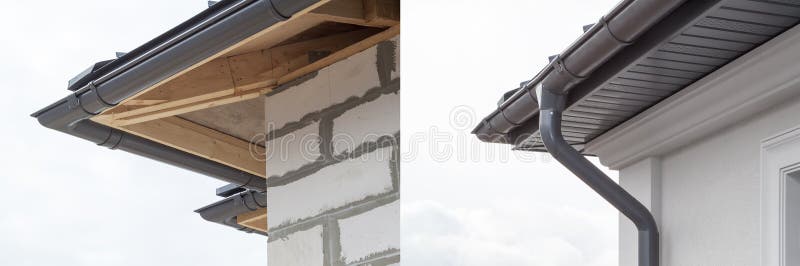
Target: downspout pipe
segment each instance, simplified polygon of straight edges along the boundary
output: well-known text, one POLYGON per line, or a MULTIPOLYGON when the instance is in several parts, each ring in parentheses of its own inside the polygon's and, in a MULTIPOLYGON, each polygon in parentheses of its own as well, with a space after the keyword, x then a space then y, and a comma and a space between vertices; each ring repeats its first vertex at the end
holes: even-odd
POLYGON ((550 154, 563 165, 634 223, 638 230, 638 266, 659 266, 659 234, 656 222, 649 210, 639 201, 590 162, 564 139, 561 129, 562 114, 565 108, 567 96, 559 89, 544 88, 540 84, 536 90, 539 101, 539 129, 542 137, 542 141, 550 154))

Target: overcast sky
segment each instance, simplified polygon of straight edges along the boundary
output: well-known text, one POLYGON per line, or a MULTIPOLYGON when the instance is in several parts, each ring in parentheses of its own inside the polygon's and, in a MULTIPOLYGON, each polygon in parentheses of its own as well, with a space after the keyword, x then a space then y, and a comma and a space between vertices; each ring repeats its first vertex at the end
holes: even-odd
MULTIPOLYGON (((480 119, 491 111, 501 94, 529 78, 546 64, 546 57, 559 52, 580 35, 582 25, 596 22, 616 1, 472 1, 432 0, 403 2, 402 69, 402 131, 404 154, 412 159, 402 163, 403 245, 403 265, 616 265, 617 212, 553 160, 540 154, 505 154, 507 160, 500 159, 509 146, 480 144, 468 133, 480 119), (412 138, 434 134, 450 136, 450 146, 411 145, 412 138), (431 149, 443 151, 432 156, 431 149)), ((75 0, 46 2, 16 1, 4 3, 5 14, 0 17, 0 84, 5 92, 0 109, 0 131, 5 141, 0 178, 0 259, 7 265, 265 265, 265 239, 204 221, 191 211, 219 199, 212 192, 223 182, 122 152, 99 148, 91 143, 41 127, 29 114, 65 96, 67 80, 94 62, 114 57, 116 51, 128 51, 204 9, 207 2, 198 0, 162 1, 149 0, 127 1, 75 0)))
POLYGON ((551 158, 538 154, 524 160, 509 153, 505 163, 499 159, 500 152, 509 152, 510 146, 480 144, 469 132, 479 120, 492 111, 501 94, 530 78, 546 64, 548 56, 559 53, 582 33, 581 25, 597 22, 617 1, 473 1, 430 0, 402 2, 402 131, 404 154, 410 154, 409 145, 421 135, 431 136, 433 132, 450 135, 452 142, 464 144, 451 146, 452 157, 440 156, 448 151, 445 146, 420 145, 418 155, 402 162, 403 266, 449 265, 537 265, 548 266, 571 265, 608 266, 617 265, 617 214, 614 209, 551 158), (497 158, 487 158, 491 150, 497 158), (431 157, 430 149, 440 150, 431 157))
POLYGON ((193 210, 220 199, 214 195, 214 189, 224 183, 204 176, 122 152, 99 147, 89 142, 42 127, 29 114, 67 95, 67 80, 97 61, 113 58, 114 52, 131 50, 206 8, 206 0, 134 1, 73 0, 69 1, 11 1, 3 3, 4 14, 0 18, 0 86, 4 92, 0 114, 0 131, 4 140, 3 151, 0 155, 0 265, 214 265, 264 265, 266 260, 266 240, 263 236, 251 235, 202 220, 193 210))

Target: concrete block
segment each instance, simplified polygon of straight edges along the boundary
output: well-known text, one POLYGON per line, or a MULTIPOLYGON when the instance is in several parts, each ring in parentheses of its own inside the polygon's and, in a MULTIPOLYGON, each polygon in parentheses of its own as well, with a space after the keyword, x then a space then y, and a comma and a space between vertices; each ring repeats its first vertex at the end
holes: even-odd
POLYGON ((330 77, 330 71, 326 69, 322 69, 317 72, 316 76, 310 79, 291 87, 286 88, 282 91, 266 97, 265 106, 267 130, 273 130, 281 128, 290 122, 298 121, 306 114, 321 110, 331 105, 330 98, 330 85, 329 81, 330 77))
POLYGON ((367 212, 351 217, 339 220, 341 250, 346 263, 352 263, 366 258, 373 254, 375 254, 392 249, 400 250, 400 201, 397 200, 393 202, 376 208, 367 212))
POLYGON ((377 69, 377 49, 374 45, 373 47, 351 56, 348 58, 328 67, 330 71, 331 101, 332 104, 341 103, 351 97, 362 97, 369 89, 380 86, 380 82, 377 69))
POLYGON ((324 258, 323 247, 322 226, 317 226, 307 230, 296 232, 284 237, 268 242, 267 246, 268 254, 268 265, 280 266, 283 265, 306 266, 319 266, 323 265, 324 258))
POLYGON ((302 219, 316 216, 326 211, 344 206, 364 199, 368 197, 392 191, 393 187, 389 164, 392 154, 392 147, 387 147, 365 154, 360 157, 344 161, 325 167, 310 175, 283 186, 268 187, 267 192, 267 197, 269 204, 268 213, 271 228, 282 225, 290 224, 302 219))
POLYGON ((278 138, 272 140, 265 143, 266 157, 266 170, 267 176, 280 176, 292 170, 295 170, 306 164, 316 161, 320 156, 319 146, 320 146, 319 123, 315 122, 305 127, 278 138))
POLYGON ((339 154, 346 151, 352 151, 361 144, 365 142, 376 141, 379 137, 387 135, 391 136, 399 131, 400 123, 400 98, 399 94, 382 95, 377 99, 355 107, 347 111, 333 121, 333 133, 332 138, 334 154, 339 154))

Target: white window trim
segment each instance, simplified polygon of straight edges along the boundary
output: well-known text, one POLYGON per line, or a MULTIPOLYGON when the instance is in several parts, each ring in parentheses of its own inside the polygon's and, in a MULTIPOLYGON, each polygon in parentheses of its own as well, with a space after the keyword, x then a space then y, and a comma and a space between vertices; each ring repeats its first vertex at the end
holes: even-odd
POLYGON ((785 191, 787 179, 789 174, 800 170, 800 126, 763 140, 761 144, 761 266, 774 265, 787 266, 784 261, 785 211, 785 191))

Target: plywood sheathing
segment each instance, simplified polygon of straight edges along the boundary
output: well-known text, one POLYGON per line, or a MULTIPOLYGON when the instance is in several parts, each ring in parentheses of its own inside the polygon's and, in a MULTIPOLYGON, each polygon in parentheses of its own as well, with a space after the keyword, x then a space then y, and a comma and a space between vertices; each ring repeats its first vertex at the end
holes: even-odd
POLYGON ((220 106, 184 114, 183 113, 180 117, 190 121, 227 134, 240 139, 253 143, 256 138, 263 137, 265 126, 264 101, 263 96, 258 98, 233 104, 220 106))

